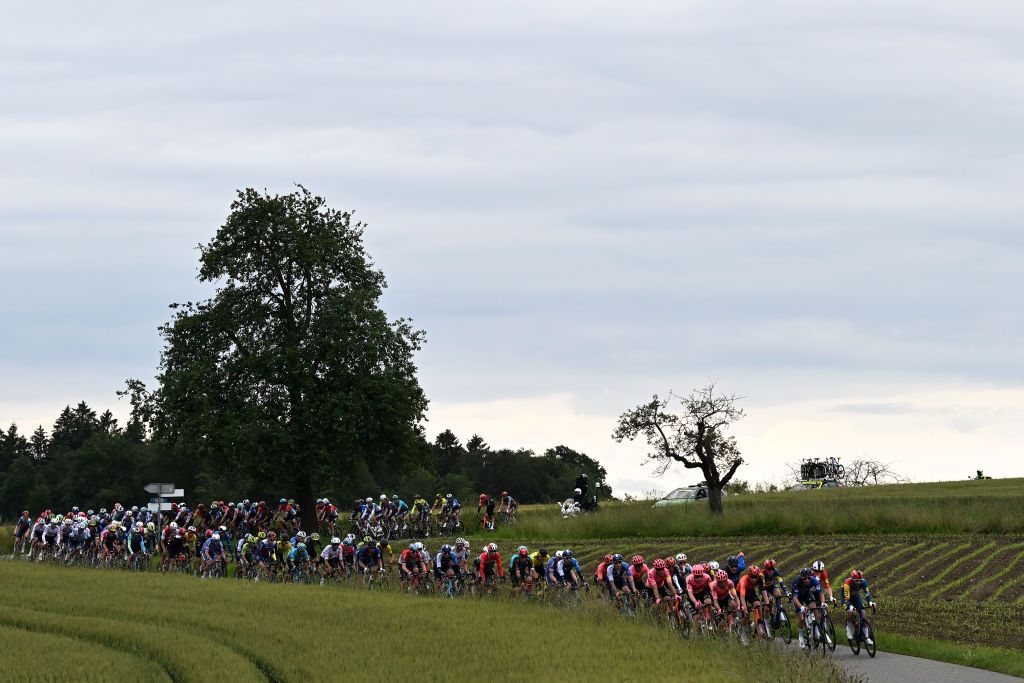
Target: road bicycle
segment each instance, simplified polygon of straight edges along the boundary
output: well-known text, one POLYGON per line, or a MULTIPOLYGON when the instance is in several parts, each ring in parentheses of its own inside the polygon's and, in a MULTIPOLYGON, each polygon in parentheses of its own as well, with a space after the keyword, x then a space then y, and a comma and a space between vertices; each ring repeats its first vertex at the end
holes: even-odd
POLYGON ((835 650, 836 643, 834 626, 825 606, 821 605, 812 608, 807 608, 807 615, 805 619, 805 623, 808 630, 806 645, 813 651, 820 648, 822 654, 835 650))
MULTIPOLYGON (((854 635, 853 639, 848 638, 848 644, 855 655, 859 654, 862 644, 870 657, 875 657, 876 651, 876 643, 873 628, 865 613, 864 609, 854 611, 853 627, 854 625, 854 635)), ((871 605, 872 613, 876 612, 873 602, 871 605)))

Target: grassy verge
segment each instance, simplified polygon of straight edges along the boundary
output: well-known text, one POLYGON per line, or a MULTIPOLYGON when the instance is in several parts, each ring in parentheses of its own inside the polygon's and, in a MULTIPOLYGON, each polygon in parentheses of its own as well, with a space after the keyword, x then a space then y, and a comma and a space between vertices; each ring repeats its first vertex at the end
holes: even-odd
POLYGON ((885 651, 941 661, 1024 677, 1024 652, 1014 649, 965 644, 886 632, 880 635, 880 645, 885 651))
MULTIPOLYGON (((46 665, 61 673, 76 662, 128 657, 138 659, 138 670, 130 677, 112 668, 93 673, 84 668, 75 676, 53 676, 53 680, 230 680, 333 681, 361 671, 417 672, 417 676, 465 679, 482 675, 543 680, 562 670, 573 679, 641 680, 645 679, 795 681, 845 681, 849 678, 831 663, 764 646, 744 649, 727 643, 684 641, 670 631, 621 618, 606 605, 596 601, 579 610, 554 609, 512 600, 462 600, 418 599, 401 593, 369 593, 355 588, 256 584, 229 580, 205 581, 189 577, 122 573, 0 562, 0 584, 14 587, 0 616, 0 631, 11 652, 59 643, 63 646, 47 649, 46 665), (54 585, 60 585, 60 601, 52 599, 54 585), (325 657, 325 652, 344 652, 342 657, 325 657)), ((34 663, 4 669, 4 680, 38 680, 47 676, 34 663)))
MULTIPOLYGON (((499 538, 526 537, 536 541, 553 539, 578 540, 606 538, 647 538, 792 534, 799 535, 857 533, 934 534, 940 535, 961 533, 1012 534, 1024 533, 1024 479, 950 482, 755 494, 726 498, 724 515, 714 517, 703 502, 655 508, 648 502, 606 503, 600 513, 563 520, 555 505, 523 506, 517 524, 511 527, 499 527, 493 534, 499 538)), ((474 516, 470 514, 465 517, 470 523, 474 516)))

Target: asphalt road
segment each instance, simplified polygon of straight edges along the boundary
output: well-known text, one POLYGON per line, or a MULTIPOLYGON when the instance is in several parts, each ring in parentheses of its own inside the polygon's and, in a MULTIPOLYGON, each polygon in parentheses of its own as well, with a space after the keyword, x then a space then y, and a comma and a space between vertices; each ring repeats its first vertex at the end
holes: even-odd
POLYGON ((853 655, 841 634, 838 639, 841 643, 831 655, 849 672, 871 683, 897 682, 902 683, 1003 683, 1014 682, 1019 683, 1022 679, 1007 675, 969 667, 903 655, 878 651, 875 658, 870 658, 862 648, 860 655, 853 655))

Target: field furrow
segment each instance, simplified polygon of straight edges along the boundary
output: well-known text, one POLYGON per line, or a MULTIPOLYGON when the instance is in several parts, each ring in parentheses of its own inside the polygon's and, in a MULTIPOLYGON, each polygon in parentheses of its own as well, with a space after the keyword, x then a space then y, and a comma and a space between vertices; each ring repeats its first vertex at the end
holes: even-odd
POLYGON ((964 567, 970 566, 972 562, 981 556, 990 553, 998 546, 994 541, 981 546, 966 554, 960 556, 945 564, 944 568, 930 578, 917 584, 916 589, 926 589, 938 585, 948 577, 957 573, 962 573, 964 567))

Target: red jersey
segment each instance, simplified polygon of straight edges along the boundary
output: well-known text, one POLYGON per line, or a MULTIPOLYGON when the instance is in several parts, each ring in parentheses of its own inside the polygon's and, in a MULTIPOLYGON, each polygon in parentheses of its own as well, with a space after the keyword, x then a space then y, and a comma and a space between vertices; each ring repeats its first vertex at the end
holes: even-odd
POLYGON ((670 572, 666 569, 656 570, 649 571, 647 575, 647 585, 651 588, 659 588, 665 584, 666 582, 670 580, 671 576, 670 572))
POLYGON ((486 571, 496 566, 500 577, 504 577, 504 571, 502 562, 500 552, 491 553, 485 552, 480 555, 480 577, 486 579, 486 571))
POLYGON ((756 580, 750 574, 745 574, 741 577, 737 587, 737 592, 742 599, 749 592, 754 599, 759 599, 764 588, 764 581, 762 576, 758 576, 756 580))

